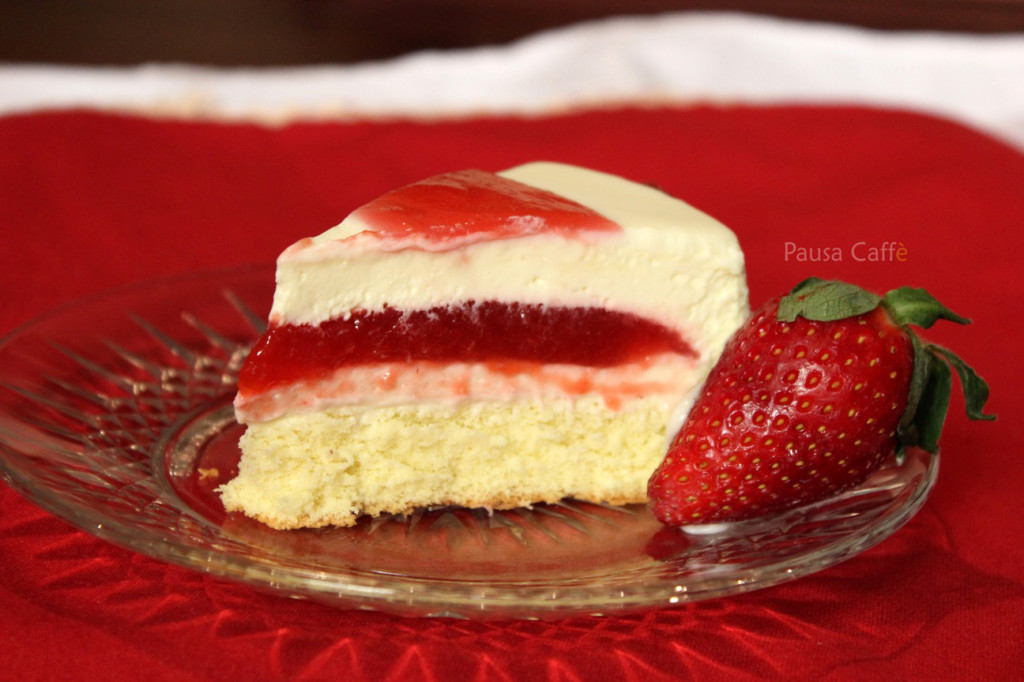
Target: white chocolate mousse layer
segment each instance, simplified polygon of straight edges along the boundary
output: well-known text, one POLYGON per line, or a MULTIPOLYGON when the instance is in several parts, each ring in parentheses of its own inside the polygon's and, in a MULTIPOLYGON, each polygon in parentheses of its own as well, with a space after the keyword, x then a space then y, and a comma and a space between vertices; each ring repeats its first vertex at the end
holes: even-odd
POLYGON ((574 307, 595 307, 633 313, 680 331, 699 353, 720 347, 747 314, 747 296, 743 255, 734 234, 722 224, 698 210, 651 187, 603 173, 561 164, 538 162, 503 171, 502 176, 564 196, 590 208, 622 226, 621 232, 598 231, 568 237, 547 233, 461 245, 445 251, 408 247, 395 251, 380 250, 380 240, 360 241, 360 234, 373 228, 352 216, 322 234, 289 247, 278 259, 277 285, 271 315, 272 323, 316 324, 356 309, 376 310, 387 304, 396 309, 419 310, 469 300, 492 300, 574 307))

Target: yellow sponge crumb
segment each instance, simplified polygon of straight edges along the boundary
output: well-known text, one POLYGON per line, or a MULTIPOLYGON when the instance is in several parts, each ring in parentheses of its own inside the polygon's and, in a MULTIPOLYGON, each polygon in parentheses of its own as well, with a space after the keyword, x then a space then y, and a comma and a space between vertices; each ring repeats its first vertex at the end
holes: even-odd
POLYGON ((614 411, 598 398, 565 399, 557 401, 483 402, 454 405, 340 406, 316 413, 287 415, 268 422, 250 424, 242 440, 245 453, 236 478, 219 488, 228 511, 241 511, 277 529, 352 525, 361 514, 408 513, 420 507, 447 505, 500 509, 561 500, 566 497, 616 504, 646 502, 646 482, 662 458, 668 409, 662 400, 647 398, 632 401, 614 411))

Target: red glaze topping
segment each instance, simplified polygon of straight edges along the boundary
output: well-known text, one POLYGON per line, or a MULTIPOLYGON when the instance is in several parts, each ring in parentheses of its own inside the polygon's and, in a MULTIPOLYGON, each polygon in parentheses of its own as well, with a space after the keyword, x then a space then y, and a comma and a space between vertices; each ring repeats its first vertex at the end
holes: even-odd
POLYGON ((239 391, 250 396, 294 381, 315 379, 328 372, 347 366, 383 362, 487 362, 498 368, 502 362, 513 369, 516 362, 552 363, 604 367, 632 362, 666 352, 692 356, 696 353, 678 334, 661 325, 635 315, 595 308, 575 308, 493 302, 468 302, 456 306, 432 308, 424 311, 403 311, 387 307, 380 311, 355 311, 346 319, 335 319, 316 325, 284 325, 272 327, 258 340, 239 376, 239 391))
POLYGON ((570 234, 582 231, 619 231, 620 226, 588 208, 558 195, 488 172, 470 169, 435 176, 391 191, 357 209, 353 214, 370 226, 369 231, 386 238, 403 239, 414 237, 430 242, 463 241, 467 239, 492 239, 524 236, 548 231, 563 234, 570 234))

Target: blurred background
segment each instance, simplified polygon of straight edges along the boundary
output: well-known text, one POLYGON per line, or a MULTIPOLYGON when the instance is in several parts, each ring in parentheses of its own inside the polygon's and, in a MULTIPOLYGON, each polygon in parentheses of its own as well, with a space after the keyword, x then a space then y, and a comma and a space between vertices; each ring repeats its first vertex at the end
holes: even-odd
POLYGON ((639 15, 678 11, 729 11, 813 21, 826 21, 887 30, 923 30, 993 34, 1024 31, 1024 0, 414 0, 0 0, 0 62, 106 65, 124 65, 151 62, 178 62, 224 66, 259 66, 340 63, 383 59, 415 51, 504 44, 532 33, 584 21, 625 14, 639 15))

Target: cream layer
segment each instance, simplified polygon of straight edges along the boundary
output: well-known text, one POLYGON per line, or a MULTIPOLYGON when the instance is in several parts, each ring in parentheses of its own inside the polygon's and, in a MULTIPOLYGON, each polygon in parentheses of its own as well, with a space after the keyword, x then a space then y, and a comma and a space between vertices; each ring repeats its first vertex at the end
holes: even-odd
POLYGON ((601 368, 574 365, 525 362, 451 363, 381 363, 341 368, 318 380, 297 382, 284 387, 252 396, 236 398, 235 411, 240 422, 251 423, 268 421, 288 413, 310 413, 341 405, 360 405, 368 408, 425 402, 454 405, 469 401, 511 401, 530 398, 549 400, 588 397, 598 398, 612 412, 639 398, 661 398, 669 412, 686 398, 686 388, 700 380, 704 365, 698 359, 671 354, 664 354, 643 361, 601 368))

